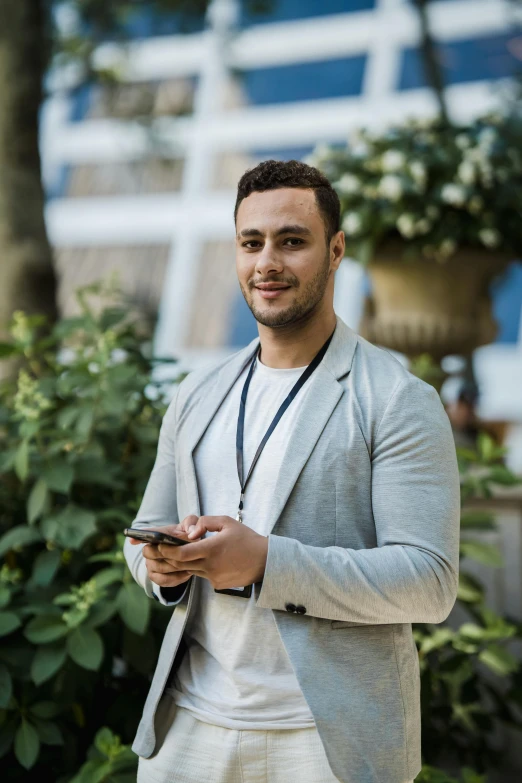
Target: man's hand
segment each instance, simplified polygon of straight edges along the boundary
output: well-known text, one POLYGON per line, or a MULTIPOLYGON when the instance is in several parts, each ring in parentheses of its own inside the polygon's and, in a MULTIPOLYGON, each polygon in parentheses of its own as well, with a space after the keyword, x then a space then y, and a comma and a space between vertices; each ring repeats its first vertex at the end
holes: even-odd
POLYGON ((261 581, 265 570, 268 548, 268 538, 258 534, 247 526, 227 516, 206 516, 198 517, 190 515, 175 529, 160 528, 191 541, 190 545, 177 547, 167 544, 154 545, 164 562, 160 575, 167 575, 167 580, 160 582, 161 586, 177 585, 194 575, 208 579, 215 589, 223 589, 244 586, 261 581), (208 531, 215 535, 198 540, 208 531))
MULTIPOLYGON (((183 568, 179 568, 168 562, 160 552, 157 544, 145 544, 137 539, 129 538, 130 543, 143 545, 143 552, 149 577, 155 584, 161 587, 175 587, 187 581, 191 575, 183 568)), ((157 527, 147 527, 147 530, 159 531, 182 539, 189 540, 185 529, 188 525, 188 520, 191 520, 193 525, 198 520, 197 516, 191 515, 184 520, 180 525, 168 525, 157 527), (186 521, 187 525, 182 527, 186 521)), ((165 545, 171 550, 178 548, 172 545, 165 545)), ((192 539, 197 538, 192 535, 192 539)))

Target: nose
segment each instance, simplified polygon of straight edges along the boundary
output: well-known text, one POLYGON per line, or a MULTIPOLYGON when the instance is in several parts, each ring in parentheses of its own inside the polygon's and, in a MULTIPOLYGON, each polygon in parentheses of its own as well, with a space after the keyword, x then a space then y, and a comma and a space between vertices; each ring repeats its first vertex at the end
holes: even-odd
POLYGON ((256 257, 256 268, 255 266, 256 275, 262 278, 272 273, 281 273, 284 268, 284 263, 282 258, 270 244, 266 243, 263 249, 256 257))

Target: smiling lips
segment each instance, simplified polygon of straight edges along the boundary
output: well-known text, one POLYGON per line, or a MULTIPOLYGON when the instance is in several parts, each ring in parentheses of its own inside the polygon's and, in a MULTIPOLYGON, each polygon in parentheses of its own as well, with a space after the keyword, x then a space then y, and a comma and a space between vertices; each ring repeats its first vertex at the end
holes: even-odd
POLYGON ((287 284, 273 282, 271 283, 261 283, 255 286, 255 287, 259 292, 262 297, 266 299, 274 299, 280 296, 285 291, 291 287, 287 284))

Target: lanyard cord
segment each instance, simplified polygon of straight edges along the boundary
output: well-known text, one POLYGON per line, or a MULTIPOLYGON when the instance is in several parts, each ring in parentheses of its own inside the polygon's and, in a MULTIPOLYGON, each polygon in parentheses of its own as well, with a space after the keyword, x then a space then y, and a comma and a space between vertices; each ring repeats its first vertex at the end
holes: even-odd
POLYGON ((247 475, 244 480, 243 459, 244 422, 247 395, 256 360, 259 354, 260 345, 256 351, 251 362, 250 368, 242 391, 238 419, 236 439, 236 456, 237 468, 241 492, 238 510, 237 521, 242 521, 243 500, 246 487, 255 466, 267 441, 285 412, 301 388, 321 362, 333 336, 333 332, 312 361, 300 376, 279 408, 258 447, 247 475))

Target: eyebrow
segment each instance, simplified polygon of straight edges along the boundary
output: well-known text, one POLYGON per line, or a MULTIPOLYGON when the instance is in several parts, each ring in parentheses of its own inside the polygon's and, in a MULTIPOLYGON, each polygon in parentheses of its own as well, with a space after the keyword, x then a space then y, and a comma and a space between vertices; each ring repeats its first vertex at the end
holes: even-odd
MULTIPOLYGON (((275 232, 275 236, 280 236, 284 234, 289 234, 312 235, 312 231, 306 227, 296 224, 291 225, 286 225, 282 227, 275 232)), ((246 228, 237 235, 237 239, 242 238, 256 236, 264 236, 263 232, 255 228, 246 228)))

